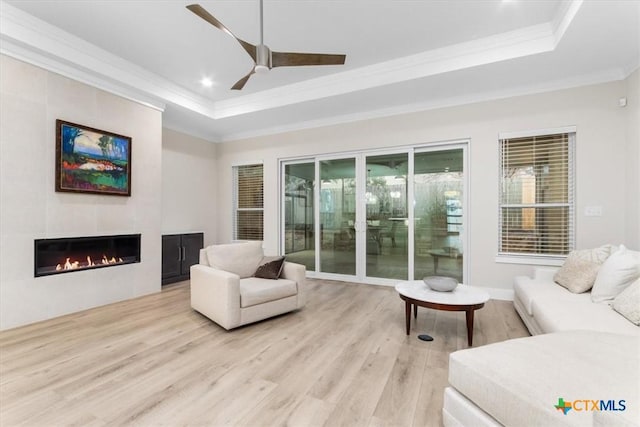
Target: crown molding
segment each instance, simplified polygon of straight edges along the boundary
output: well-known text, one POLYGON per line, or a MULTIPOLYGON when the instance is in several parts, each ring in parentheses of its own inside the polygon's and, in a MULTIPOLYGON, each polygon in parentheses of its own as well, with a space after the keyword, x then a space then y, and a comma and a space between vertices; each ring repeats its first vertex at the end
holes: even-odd
POLYGON ((216 118, 225 118, 348 93, 357 91, 444 73, 551 51, 555 49, 583 3, 583 0, 572 0, 564 7, 560 8, 551 22, 541 24, 428 51, 422 53, 309 80, 227 100, 217 101, 216 106, 216 118))
POLYGON ((0 53, 58 74, 86 84, 157 110, 164 112, 166 104, 156 98, 132 91, 122 86, 119 82, 109 81, 105 79, 96 77, 95 74, 81 70, 77 66, 62 62, 56 59, 23 47, 6 40, 1 40, 0 47, 0 53))
POLYGON ((623 74, 625 79, 627 78, 637 70, 640 68, 640 56, 638 56, 632 61, 625 66, 622 71, 623 74))
POLYGON ((213 119, 221 119, 344 94, 367 89, 536 54, 554 50, 582 4, 582 0, 571 0, 566 7, 559 9, 554 19, 550 22, 384 62, 226 100, 214 102, 184 88, 24 12, 0 0, 0 51, 6 54, 159 109, 164 108, 163 103, 171 103, 213 119))
POLYGON ((220 142, 231 143, 246 139, 323 127, 394 116, 485 102, 550 92, 623 80, 626 78, 624 70, 617 68, 597 73, 579 76, 574 78, 553 81, 538 85, 523 86, 506 90, 487 92, 418 103, 407 104, 399 106, 331 117, 322 119, 301 122, 291 125, 279 126, 253 131, 228 134, 221 138, 220 142))
POLYGON ((575 17, 583 3, 583 0, 573 0, 567 3, 561 3, 561 7, 560 7, 551 23, 554 35, 554 43, 557 47, 559 43, 575 17))
POLYGON ((162 127, 173 131, 192 136, 203 140, 212 143, 222 143, 222 140, 219 135, 215 135, 207 134, 200 132, 196 131, 192 128, 187 128, 177 123, 167 120, 166 117, 163 117, 162 127))
POLYGON ((165 79, 63 30, 18 9, 0 0, 0 51, 5 54, 77 80, 90 84, 144 104, 164 109, 162 102, 172 103, 214 119, 213 106, 211 102, 165 79))
POLYGON ((554 37, 550 24, 546 23, 472 41, 432 50, 418 54, 313 79, 227 100, 217 101, 216 106, 216 118, 230 117, 343 94, 430 76, 550 51, 555 48, 554 37))

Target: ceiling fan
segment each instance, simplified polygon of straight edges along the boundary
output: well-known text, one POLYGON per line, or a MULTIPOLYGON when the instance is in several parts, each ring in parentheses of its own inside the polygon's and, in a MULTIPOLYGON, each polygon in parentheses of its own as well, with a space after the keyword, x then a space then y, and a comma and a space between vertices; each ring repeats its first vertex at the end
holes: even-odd
POLYGON ((231 89, 236 90, 241 90, 254 73, 262 74, 267 72, 274 67, 295 66, 326 65, 343 65, 345 61, 346 55, 342 54, 295 53, 293 52, 279 52, 273 51, 263 43, 263 0, 260 0, 260 44, 254 45, 243 40, 237 37, 226 27, 218 20, 198 4, 192 4, 185 7, 204 20, 221 30, 235 39, 240 44, 253 60, 255 64, 251 71, 233 85, 231 89))

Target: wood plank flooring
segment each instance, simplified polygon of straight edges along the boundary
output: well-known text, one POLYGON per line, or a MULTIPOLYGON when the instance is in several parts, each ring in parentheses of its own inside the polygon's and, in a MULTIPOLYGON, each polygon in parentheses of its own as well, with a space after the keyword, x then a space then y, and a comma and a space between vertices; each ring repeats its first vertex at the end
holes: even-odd
MULTIPOLYGON (((410 336, 405 335, 404 304, 393 288, 386 287, 308 279, 308 303, 304 309, 228 332, 189 308, 189 282, 170 285, 160 293, 81 312, 0 333, 0 425, 60 426, 65 425, 98 426, 110 425, 313 426, 440 426, 443 391, 447 384, 449 352, 467 347, 464 312, 437 311, 420 308, 410 336), (419 332, 428 332, 436 339, 426 344, 416 338, 419 332)), ((490 300, 475 316, 474 346, 529 335, 510 302, 490 300)))

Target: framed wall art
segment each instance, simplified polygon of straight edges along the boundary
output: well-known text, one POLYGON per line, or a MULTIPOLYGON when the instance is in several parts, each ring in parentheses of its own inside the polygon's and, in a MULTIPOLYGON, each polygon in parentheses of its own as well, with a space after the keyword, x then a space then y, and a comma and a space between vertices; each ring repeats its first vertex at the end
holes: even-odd
POLYGON ((131 148, 132 138, 61 120, 56 120, 56 166, 55 191, 127 196, 131 196, 131 148))

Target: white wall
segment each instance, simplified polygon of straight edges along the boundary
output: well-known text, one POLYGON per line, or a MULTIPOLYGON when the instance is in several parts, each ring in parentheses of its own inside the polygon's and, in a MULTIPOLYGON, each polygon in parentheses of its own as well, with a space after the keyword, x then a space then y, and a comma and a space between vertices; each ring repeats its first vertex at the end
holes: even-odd
POLYGON ((172 130, 164 128, 162 140, 162 234, 168 234, 194 232, 204 232, 204 241, 205 247, 216 242, 217 197, 216 144, 172 130))
POLYGON ((627 80, 624 96, 627 96, 627 108, 626 106, 627 119, 626 134, 628 147, 627 164, 627 181, 629 184, 627 197, 628 199, 628 205, 626 221, 628 230, 627 245, 632 248, 640 251, 640 135, 640 69, 637 69, 627 80))
POLYGON ((158 291, 161 286, 161 112, 99 90, 92 87, 2 55, 0 61, 0 330, 158 291), (132 137, 132 196, 128 197, 59 193, 54 191, 55 137, 55 119, 61 119, 132 137), (45 238, 119 234, 142 233, 141 263, 34 278, 34 239, 45 238))
MULTIPOLYGON (((618 99, 626 89, 626 82, 611 83, 422 112, 249 139, 222 144, 218 151, 218 199, 230 204, 232 191, 231 164, 247 161, 263 160, 265 179, 265 252, 276 253, 278 243, 278 209, 277 167, 279 158, 362 149, 388 147, 470 138, 470 205, 468 210, 470 247, 467 253, 469 260, 469 285, 509 289, 516 274, 531 274, 531 266, 495 263, 498 241, 497 195, 498 187, 498 132, 505 132, 552 128, 577 125, 577 248, 586 248, 610 242, 619 243, 630 241, 624 214, 629 202, 630 183, 626 182, 626 168, 638 168, 638 159, 627 159, 626 127, 627 122, 625 110, 618 107, 618 99), (586 205, 603 206, 603 217, 584 217, 583 212, 586 205)), ((218 209, 218 240, 227 243, 231 237, 231 209, 218 209)))

